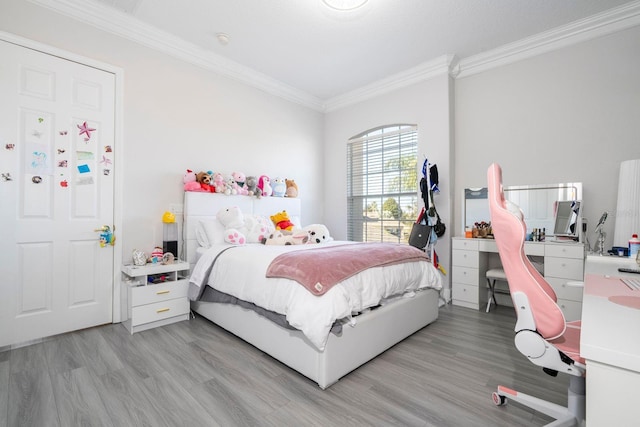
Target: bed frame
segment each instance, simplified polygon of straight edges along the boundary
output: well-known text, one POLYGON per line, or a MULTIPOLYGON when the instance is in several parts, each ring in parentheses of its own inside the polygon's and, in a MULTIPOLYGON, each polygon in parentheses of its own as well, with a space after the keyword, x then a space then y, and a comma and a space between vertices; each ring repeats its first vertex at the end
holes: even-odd
MULTIPOLYGON (((252 311, 235 305, 204 302, 192 302, 191 306, 194 311, 314 381, 324 390, 342 377, 420 329, 436 320, 438 316, 439 291, 430 289, 417 292, 413 298, 403 298, 358 316, 355 328, 345 325, 340 336, 330 335, 324 351, 319 351, 301 332, 281 327, 252 311)), ((184 209, 184 248, 186 259, 192 266, 195 262, 197 245, 195 230, 199 220, 214 217, 219 209, 235 205, 240 206, 244 212, 267 216, 284 209, 300 223, 300 200, 272 197, 257 199, 246 196, 228 196, 207 193, 185 192, 184 209)))

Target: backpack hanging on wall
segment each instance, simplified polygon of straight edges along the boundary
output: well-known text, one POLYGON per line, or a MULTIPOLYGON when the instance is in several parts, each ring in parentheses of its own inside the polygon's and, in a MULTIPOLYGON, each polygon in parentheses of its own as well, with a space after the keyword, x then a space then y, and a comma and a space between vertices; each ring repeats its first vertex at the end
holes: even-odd
POLYGON ((438 183, 439 185, 439 179, 437 165, 428 163, 428 159, 424 160, 422 171, 423 176, 420 182, 421 195, 424 202, 424 206, 428 208, 427 213, 429 220, 437 237, 442 237, 446 231, 446 225, 442 221, 438 213, 433 200, 433 192, 439 192, 438 183))

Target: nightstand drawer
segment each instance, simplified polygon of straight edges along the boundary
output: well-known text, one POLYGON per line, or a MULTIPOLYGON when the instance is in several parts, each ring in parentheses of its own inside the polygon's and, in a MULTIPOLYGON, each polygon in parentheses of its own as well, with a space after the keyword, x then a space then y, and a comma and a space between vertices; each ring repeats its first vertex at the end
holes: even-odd
POLYGON ((190 304, 188 298, 178 298, 140 306, 132 308, 132 326, 140 325, 181 315, 187 314, 190 309, 190 304))
POLYGON ((177 298, 187 298, 188 283, 188 279, 182 279, 180 280, 152 285, 142 286, 131 288, 131 303, 132 307, 169 300, 177 298))

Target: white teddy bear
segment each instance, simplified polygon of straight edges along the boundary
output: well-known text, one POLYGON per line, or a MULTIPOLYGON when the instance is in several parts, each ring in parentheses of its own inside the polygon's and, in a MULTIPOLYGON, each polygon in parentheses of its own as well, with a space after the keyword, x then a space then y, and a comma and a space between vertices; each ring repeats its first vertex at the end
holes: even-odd
POLYGON ((263 240, 271 231, 266 220, 249 215, 245 216, 237 205, 232 207, 224 208, 217 212, 216 217, 225 229, 225 242, 235 244, 242 245, 246 243, 261 243, 263 240))
POLYGON ((327 227, 323 224, 311 224, 304 227, 303 231, 307 232, 309 238, 307 242, 309 244, 317 244, 332 241, 333 239, 330 235, 327 227))

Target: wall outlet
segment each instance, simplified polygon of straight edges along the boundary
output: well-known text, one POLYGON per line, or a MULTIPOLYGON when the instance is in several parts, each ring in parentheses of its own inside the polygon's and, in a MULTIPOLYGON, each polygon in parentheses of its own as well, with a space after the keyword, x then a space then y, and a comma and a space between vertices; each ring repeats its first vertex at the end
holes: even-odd
POLYGON ((183 212, 183 204, 170 204, 169 208, 172 214, 182 214, 183 212))

